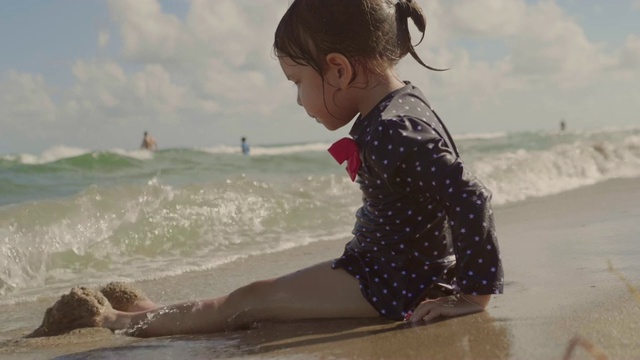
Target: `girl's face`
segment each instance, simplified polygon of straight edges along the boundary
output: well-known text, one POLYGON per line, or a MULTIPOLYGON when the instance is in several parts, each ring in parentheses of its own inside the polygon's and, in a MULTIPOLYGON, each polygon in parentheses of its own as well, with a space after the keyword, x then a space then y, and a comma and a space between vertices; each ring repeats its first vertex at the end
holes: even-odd
POLYGON ((346 89, 339 89, 329 83, 330 73, 325 79, 323 85, 323 79, 312 67, 298 64, 294 62, 288 57, 280 57, 279 61, 283 71, 288 80, 292 81, 297 86, 297 103, 303 107, 309 116, 313 118, 330 130, 335 130, 340 128, 349 123, 357 114, 357 109, 348 101, 346 89))

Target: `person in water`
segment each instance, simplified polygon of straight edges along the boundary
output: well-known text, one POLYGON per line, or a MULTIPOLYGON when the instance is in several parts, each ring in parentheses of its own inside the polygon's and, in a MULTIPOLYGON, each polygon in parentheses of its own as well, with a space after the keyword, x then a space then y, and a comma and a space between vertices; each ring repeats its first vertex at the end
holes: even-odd
POLYGON ((150 135, 146 130, 143 135, 143 139, 141 145, 141 149, 145 149, 155 151, 153 150, 157 150, 157 143, 154 137, 150 135))
POLYGON ((250 283, 224 296, 164 306, 149 301, 130 309, 115 309, 108 305, 84 322, 82 326, 99 326, 142 337, 219 332, 246 326, 259 321, 283 321, 330 318, 367 318, 382 317, 396 321, 427 322, 444 317, 453 317, 483 311, 493 295, 503 293, 503 273, 491 205, 491 193, 465 166, 447 129, 418 87, 410 82, 400 80, 394 69, 398 62, 408 54, 427 69, 435 70, 424 63, 412 45, 408 19, 424 36, 426 21, 417 1, 365 0, 293 0, 275 31, 274 52, 285 76, 297 88, 297 102, 310 117, 332 132, 351 123, 350 136, 335 143, 330 150, 339 162, 347 161, 347 169, 362 191, 362 206, 356 211, 352 238, 346 245, 342 255, 283 276, 250 283))
POLYGON ((242 137, 241 140, 241 150, 244 155, 249 155, 250 151, 250 148, 247 142, 246 141, 246 137, 242 137))

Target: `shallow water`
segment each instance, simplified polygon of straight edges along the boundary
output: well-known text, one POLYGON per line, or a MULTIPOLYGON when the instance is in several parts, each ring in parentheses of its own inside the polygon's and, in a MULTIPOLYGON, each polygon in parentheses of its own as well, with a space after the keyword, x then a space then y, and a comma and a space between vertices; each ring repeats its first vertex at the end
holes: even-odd
MULTIPOLYGON (((270 253, 315 242, 345 238, 349 236, 360 199, 359 189, 326 151, 330 144, 314 143, 262 147, 254 145, 251 156, 243 156, 237 148, 222 146, 204 149, 168 149, 153 153, 139 150, 92 151, 58 146, 39 154, 0 154, 0 304, 31 302, 58 294, 79 283, 93 285, 115 280, 134 281, 163 278, 188 272, 209 269, 252 255, 270 253)), ((576 132, 550 133, 543 132, 482 134, 458 136, 456 142, 465 163, 493 193, 493 206, 507 206, 522 200, 561 192, 613 178, 640 176, 640 128, 576 132)))

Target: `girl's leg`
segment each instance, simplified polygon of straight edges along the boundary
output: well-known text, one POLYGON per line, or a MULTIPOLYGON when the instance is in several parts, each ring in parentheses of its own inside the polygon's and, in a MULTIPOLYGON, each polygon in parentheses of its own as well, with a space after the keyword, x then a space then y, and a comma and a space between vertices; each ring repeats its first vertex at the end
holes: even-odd
POLYGON ((379 316, 377 312, 363 297, 356 279, 341 269, 333 270, 329 261, 277 278, 254 282, 220 298, 197 301, 192 301, 143 312, 131 313, 116 311, 108 312, 98 321, 102 326, 115 330, 124 330, 132 335, 143 337, 148 337, 181 334, 212 333, 248 325, 258 321, 281 321, 320 318, 334 318, 375 317, 379 316))

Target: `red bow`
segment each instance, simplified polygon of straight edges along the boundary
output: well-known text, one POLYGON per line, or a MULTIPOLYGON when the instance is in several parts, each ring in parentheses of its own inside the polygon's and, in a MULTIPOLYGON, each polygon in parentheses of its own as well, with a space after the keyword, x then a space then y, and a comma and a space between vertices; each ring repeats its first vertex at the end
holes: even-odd
POLYGON ((361 162, 357 145, 353 139, 345 137, 332 144, 328 150, 338 163, 342 164, 346 159, 347 163, 346 169, 352 181, 355 181, 359 169, 361 165, 361 162))

